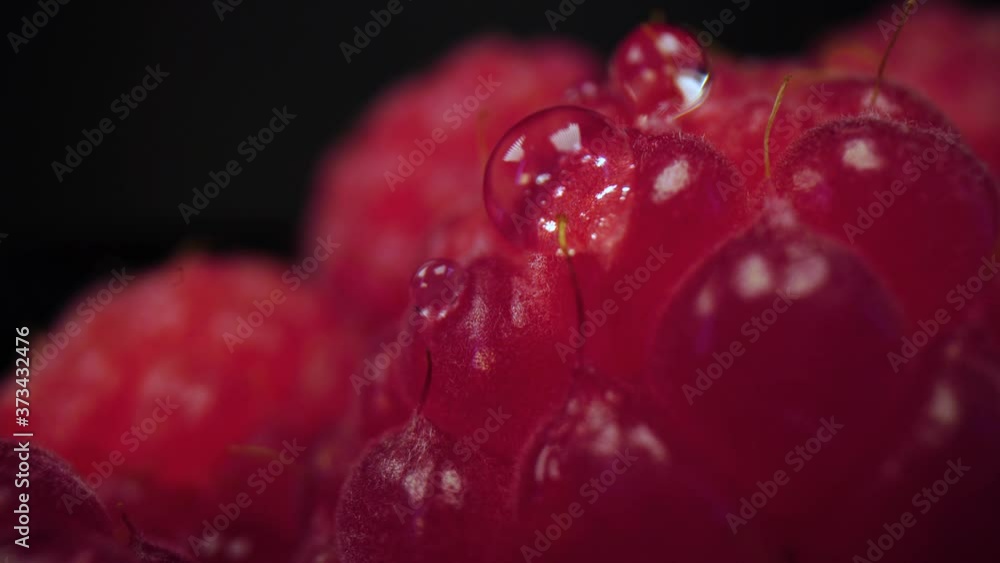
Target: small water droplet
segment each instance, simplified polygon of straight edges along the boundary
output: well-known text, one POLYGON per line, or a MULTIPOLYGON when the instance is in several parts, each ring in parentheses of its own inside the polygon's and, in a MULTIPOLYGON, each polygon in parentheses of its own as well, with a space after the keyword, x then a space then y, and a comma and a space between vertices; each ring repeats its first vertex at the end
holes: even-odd
POLYGON ((630 200, 625 194, 635 175, 635 164, 628 136, 625 132, 599 113, 579 107, 563 106, 541 111, 526 118, 510 129, 496 146, 487 165, 484 186, 484 197, 490 217, 506 238, 517 246, 554 253, 560 249, 556 225, 560 216, 566 217, 568 234, 567 241, 570 251, 587 251, 606 255, 621 237, 630 200), (520 157, 516 162, 504 157, 516 146, 520 150, 520 157), (519 182, 524 175, 536 180, 531 182, 519 182), (612 193, 623 197, 605 197, 612 193))
POLYGON ((456 307, 464 291, 467 278, 467 272, 455 262, 445 259, 433 259, 426 262, 417 269, 411 280, 410 290, 412 300, 419 313, 429 320, 438 321, 446 317, 448 313, 456 307))
POLYGON ((680 28, 663 24, 643 24, 624 39, 618 46, 612 59, 610 83, 615 90, 621 93, 632 116, 635 126, 647 131, 664 129, 664 125, 676 117, 693 109, 703 102, 711 85, 707 52, 692 34, 680 28))

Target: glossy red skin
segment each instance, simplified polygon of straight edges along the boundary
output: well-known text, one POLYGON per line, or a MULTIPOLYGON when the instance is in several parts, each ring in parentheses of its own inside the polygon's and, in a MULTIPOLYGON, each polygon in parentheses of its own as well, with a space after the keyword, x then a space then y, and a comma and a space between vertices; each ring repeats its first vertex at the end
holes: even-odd
POLYGON ((910 323, 932 318, 939 308, 951 309, 946 296, 959 283, 976 274, 983 257, 990 255, 1000 227, 997 186, 980 162, 958 141, 939 132, 919 129, 874 118, 856 118, 832 122, 811 131, 792 146, 773 175, 776 194, 788 198, 799 213, 802 222, 848 244, 863 256, 898 298, 910 323), (866 224, 857 210, 875 205, 871 225, 861 233, 858 226, 866 224), (887 191, 894 199, 887 205, 887 191), (890 192, 894 184, 900 194, 890 192), (879 208, 884 209, 881 217, 876 217, 879 208))
MULTIPOLYGON (((513 458, 541 420, 564 401, 576 360, 575 350, 556 346, 567 343, 576 315, 574 291, 565 258, 530 253, 514 263, 492 257, 476 260, 466 269, 467 281, 453 308, 441 319, 428 322, 414 349, 430 350, 432 385, 422 410, 424 416, 460 441, 472 440, 485 451, 513 458), (482 441, 482 431, 490 419, 504 421, 482 441)), ((409 377, 409 388, 415 396, 423 390, 427 375, 426 364, 417 361, 409 377)))
MULTIPOLYGON (((828 506, 816 511, 807 521, 796 548, 797 560, 805 563, 845 561, 856 555, 868 558, 869 540, 876 542, 888 531, 882 525, 900 523, 905 512, 911 514, 901 538, 895 539, 881 560, 889 563, 917 561, 955 561, 982 562, 995 561, 1000 553, 1000 544, 994 534, 999 521, 994 508, 1000 499, 1000 455, 994 446, 1000 429, 1000 376, 1000 355, 996 346, 986 341, 980 327, 968 324, 949 338, 923 351, 909 370, 910 376, 931 382, 917 419, 902 440, 882 454, 880 462, 828 506), (943 496, 924 497, 921 492, 946 476, 953 481, 943 496), (948 463, 969 467, 960 477, 948 463)), ((890 542, 885 538, 883 548, 890 542)))
POLYGON ((672 128, 671 122, 675 117, 693 109, 703 102, 708 93, 709 62, 707 54, 692 34, 682 28, 659 23, 647 23, 639 26, 620 42, 611 58, 609 76, 609 88, 623 100, 626 113, 635 127, 647 132, 661 132, 672 128))
POLYGON ((726 521, 721 491, 704 479, 704 472, 686 465, 681 452, 665 439, 650 417, 651 412, 626 390, 608 384, 589 374, 583 374, 576 382, 566 405, 541 428, 519 462, 517 494, 518 529, 513 537, 508 561, 533 560, 557 562, 592 563, 617 560, 639 563, 663 561, 665 552, 677 561, 775 561, 752 532, 734 535, 726 521))
POLYGON ((633 135, 637 167, 633 207, 627 231, 613 258, 613 264, 604 275, 599 293, 584 299, 587 311, 600 311, 607 300, 611 300, 617 312, 608 315, 608 322, 584 345, 586 360, 602 373, 613 373, 634 381, 648 360, 655 327, 664 307, 685 275, 729 238, 748 227, 761 202, 750 200, 731 163, 705 142, 682 132, 657 136, 633 135))
POLYGON ((420 415, 416 415, 405 427, 387 435, 363 455, 344 488, 337 514, 338 549, 342 563, 372 563, 390 561, 404 561, 416 563, 438 563, 468 561, 495 561, 496 546, 510 520, 509 466, 475 452, 467 458, 454 454, 455 440, 420 415))
MULTIPOLYGON (((34 398, 32 424, 39 441, 67 458, 83 476, 93 474, 101 481, 96 493, 107 503, 119 506, 151 538, 187 547, 190 537, 202 534, 202 521, 219 515, 218 503, 232 502, 239 492, 249 492, 254 502, 223 534, 223 540, 252 537, 254 553, 273 547, 278 554, 303 534, 296 521, 302 510, 301 480, 285 475, 259 496, 246 479, 273 458, 232 449, 250 445, 280 452, 283 442, 298 439, 307 449, 322 426, 342 416, 348 400, 347 355, 355 353, 351 335, 331 322, 315 294, 304 286, 293 292, 282 280, 283 267, 255 258, 217 259, 200 255, 180 258, 154 271, 141 274, 89 321, 72 310, 58 327, 75 320, 82 330, 33 377, 31 390, 34 398), (274 291, 282 291, 285 298, 242 344, 223 340, 226 332, 237 336, 238 317, 249 318, 256 302, 269 299, 274 291), (93 464, 107 468, 117 450, 123 460, 104 479, 93 464), (144 421, 151 432, 122 437, 144 421), (176 405, 169 414, 156 401, 176 405)), ((201 553, 204 560, 226 560, 224 548, 214 555, 201 553)), ((286 472, 302 471, 293 464, 286 472)))
POLYGON ((408 80, 385 93, 360 120, 354 132, 331 149, 316 174, 314 199, 304 239, 307 248, 314 246, 315 237, 329 235, 343 244, 331 260, 322 263, 328 293, 341 310, 352 310, 365 325, 378 325, 396 318, 407 304, 406 283, 417 266, 432 255, 428 248, 429 236, 444 223, 476 214, 486 220, 482 210, 482 182, 485 163, 492 147, 513 124, 534 111, 560 103, 568 88, 600 74, 599 67, 589 54, 569 43, 552 41, 522 43, 500 36, 462 44, 422 77, 408 80), (388 170, 396 174, 400 158, 416 150, 413 139, 427 139, 439 127, 448 138, 436 146, 435 152, 402 183, 389 188, 385 175, 388 170), (446 119, 443 113, 475 92, 481 76, 502 83, 455 130, 456 118, 446 119))
MULTIPOLYGON (((1000 112, 994 110, 1000 91, 1000 68, 995 64, 1000 48, 1000 11, 944 3, 918 3, 918 9, 908 20, 888 61, 885 75, 891 80, 908 86, 926 96, 952 120, 977 155, 984 160, 995 175, 1000 169, 1000 145, 997 141, 1000 128, 1000 112)), ((893 24, 900 21, 898 11, 903 5, 899 4, 893 9, 888 6, 867 18, 860 24, 835 32, 817 48, 815 55, 816 62, 825 67, 844 70, 864 75, 873 75, 886 48, 893 24)))
POLYGON ((874 454, 891 443, 912 416, 922 388, 892 370, 885 354, 898 348, 902 322, 892 297, 862 261, 845 248, 789 224, 794 218, 769 219, 776 224, 761 224, 728 243, 687 279, 661 320, 648 373, 669 424, 700 445, 709 464, 726 473, 736 488, 748 497, 758 490, 756 482, 774 479, 778 470, 784 470, 790 480, 762 511, 769 517, 800 517, 831 493, 827 485, 863 468, 874 454), (805 459, 805 455, 787 455, 818 435, 829 419, 845 427, 832 437, 830 429, 823 430, 822 461, 805 459))

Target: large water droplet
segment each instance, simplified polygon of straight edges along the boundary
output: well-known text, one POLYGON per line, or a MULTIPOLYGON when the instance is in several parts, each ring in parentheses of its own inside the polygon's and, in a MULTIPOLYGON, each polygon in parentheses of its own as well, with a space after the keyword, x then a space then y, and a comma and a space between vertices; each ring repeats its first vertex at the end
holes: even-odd
POLYGON ((463 268, 451 260, 443 259, 433 259, 426 262, 417 269, 411 280, 410 290, 412 299, 419 313, 429 320, 436 321, 443 319, 452 310, 456 307, 465 288, 467 273, 463 268))
POLYGON ((584 251, 607 255, 623 234, 635 173, 635 164, 627 134, 600 114, 583 108, 563 106, 541 111, 526 118, 511 128, 495 147, 486 168, 484 195, 489 216, 506 238, 518 246, 549 252, 560 250, 560 218, 565 217, 567 251, 584 251))
POLYGON ((708 58, 705 50, 693 35, 683 29, 663 24, 643 24, 624 39, 617 48, 611 63, 611 86, 621 93, 629 107, 636 127, 645 130, 663 130, 672 119, 691 110, 703 102, 709 90, 710 80, 708 58))

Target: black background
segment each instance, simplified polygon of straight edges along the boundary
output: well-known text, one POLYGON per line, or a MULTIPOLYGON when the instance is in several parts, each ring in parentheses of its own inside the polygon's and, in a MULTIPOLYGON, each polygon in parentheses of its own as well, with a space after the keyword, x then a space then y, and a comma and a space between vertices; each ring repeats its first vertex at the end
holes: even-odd
MULTIPOLYGON (((338 45, 371 19, 368 10, 385 8, 387 0, 356 2, 259 2, 244 0, 220 21, 211 1, 128 2, 71 0, 14 55, 5 34, 21 31, 21 18, 39 11, 37 1, 4 1, 0 13, 5 69, 2 191, 0 256, 6 325, 44 327, 72 296, 93 281, 107 279, 112 268, 125 266, 131 274, 165 259, 183 248, 262 251, 289 258, 295 255, 299 223, 307 205, 311 172, 324 147, 346 128, 374 94, 406 73, 417 71, 460 39, 489 30, 523 35, 551 33, 577 38, 605 55, 624 34, 659 9, 669 21, 698 30, 735 3, 730 0, 637 2, 586 0, 552 33, 544 11, 558 8, 560 0, 528 2, 441 2, 402 0, 405 9, 348 65, 338 45), (266 124, 272 107, 286 106, 299 117, 187 226, 181 219, 177 204, 191 201, 192 191, 235 155, 240 142, 266 124), (65 145, 81 141, 81 129, 92 129, 107 116, 117 127, 61 184, 52 172, 51 161, 65 158, 65 145), (147 65, 158 65, 171 75, 121 122, 109 108, 113 100, 140 83, 147 65)), ((814 2, 750 0, 750 6, 725 28, 718 42, 729 50, 749 54, 792 54, 805 48, 837 24, 870 16, 877 3, 853 1, 814 2)))

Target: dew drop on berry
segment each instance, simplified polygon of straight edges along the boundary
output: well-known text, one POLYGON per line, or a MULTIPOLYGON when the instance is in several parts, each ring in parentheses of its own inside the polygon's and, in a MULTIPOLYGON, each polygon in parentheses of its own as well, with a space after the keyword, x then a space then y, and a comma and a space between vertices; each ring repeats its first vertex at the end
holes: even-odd
POLYGON ((571 251, 585 251, 607 256, 621 237, 630 203, 635 166, 627 134, 602 115, 583 108, 563 106, 537 112, 523 120, 508 131, 494 149, 486 168, 484 195, 488 214, 505 237, 517 246, 553 253, 560 248, 560 217, 566 217, 566 246, 571 251))
POLYGON ((710 75, 707 54, 693 35, 682 29, 664 24, 644 24, 635 30, 619 44, 611 62, 611 86, 622 93, 633 116, 635 126, 645 130, 659 130, 666 121, 689 111, 704 101, 709 91, 710 75))
POLYGON ((410 289, 413 302, 420 314, 431 321, 441 320, 453 309, 464 289, 467 276, 463 268, 451 260, 443 259, 432 259, 421 265, 412 277, 410 289))

